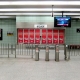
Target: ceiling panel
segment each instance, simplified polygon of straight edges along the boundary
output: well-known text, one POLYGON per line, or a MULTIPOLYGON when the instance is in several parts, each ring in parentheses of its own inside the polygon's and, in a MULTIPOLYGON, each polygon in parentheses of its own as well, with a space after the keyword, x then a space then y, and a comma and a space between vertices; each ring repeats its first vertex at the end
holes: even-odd
MULTIPOLYGON (((75 0, 0 0, 1 1, 75 1, 75 0)), ((76 0, 77 1, 80 1, 80 0, 76 0)))
MULTIPOLYGON (((8 5, 10 6, 0 6, 0 8, 52 8, 52 4, 51 6, 49 5, 40 5, 42 6, 37 5, 33 6, 35 5, 18 5, 20 6, 14 5, 16 6, 10 5, 12 6, 8 5)), ((53 6, 53 8, 80 8, 80 6, 68 6, 70 5, 66 6, 64 5, 60 6, 62 5, 55 6, 57 5, 53 6)))
MULTIPOLYGON (((12 8, 10 9, 15 8, 19 9, 18 8, 20 9, 21 8, 37 8, 35 9, 43 8, 51 8, 52 10, 52 5, 9 5, 3 6, 5 5, 0 5, 0 9, 8 9, 12 8)), ((39 12, 35 11, 0 11, 0 13, 51 13, 51 11, 37 11, 39 12)), ((79 8, 80 10, 80 5, 74 5, 76 6, 67 5, 69 6, 65 5, 59 5, 61 4, 57 5, 54 5, 53 8, 62 8, 60 9, 65 8, 75 8, 75 9, 79 8)), ((75 1, 75 0, 0 0, 1 1, 75 1)), ((80 11, 72 11, 74 12, 69 11, 65 11, 65 13, 80 13, 80 11)), ((54 12, 56 13, 60 13, 60 11, 55 12, 57 11, 54 12)), ((77 1, 80 1, 80 0, 76 0, 77 1)), ((41 10, 42 10, 43 9, 41 9, 41 10)))

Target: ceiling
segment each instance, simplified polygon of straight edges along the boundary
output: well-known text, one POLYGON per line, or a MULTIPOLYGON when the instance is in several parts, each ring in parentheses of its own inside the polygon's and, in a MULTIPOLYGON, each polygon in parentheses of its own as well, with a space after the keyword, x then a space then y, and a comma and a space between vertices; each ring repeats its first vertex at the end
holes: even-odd
POLYGON ((80 0, 74 1, 76 0, 0 0, 0 14, 1 16, 6 15, 4 16, 9 15, 7 16, 11 15, 9 16, 22 15, 51 15, 52 13, 52 5, 54 5, 53 8, 53 15, 62 15, 62 10, 64 15, 72 16, 76 17, 74 16, 80 16, 80 0))

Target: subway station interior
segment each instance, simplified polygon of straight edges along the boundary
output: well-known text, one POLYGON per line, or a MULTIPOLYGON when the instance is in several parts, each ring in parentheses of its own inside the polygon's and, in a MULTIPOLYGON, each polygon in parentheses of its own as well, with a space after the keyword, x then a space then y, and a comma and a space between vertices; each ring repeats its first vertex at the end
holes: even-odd
POLYGON ((70 0, 0 0, 0 80, 80 80, 80 1, 70 0))

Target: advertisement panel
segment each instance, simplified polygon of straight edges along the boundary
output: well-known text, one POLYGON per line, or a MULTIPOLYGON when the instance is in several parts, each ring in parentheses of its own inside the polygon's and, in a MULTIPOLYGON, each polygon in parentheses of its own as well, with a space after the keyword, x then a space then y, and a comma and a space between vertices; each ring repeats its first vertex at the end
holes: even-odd
POLYGON ((35 44, 40 44, 40 29, 35 29, 35 44))
POLYGON ((46 29, 42 29, 42 44, 46 44, 47 38, 47 30, 46 29))
POLYGON ((58 44, 59 42, 59 37, 58 39, 59 33, 58 35, 58 30, 53 30, 53 44, 58 44))
POLYGON ((47 32, 47 37, 48 35, 47 42, 48 44, 52 44, 52 36, 53 32, 52 34, 52 29, 48 29, 47 32))
POLYGON ((34 29, 30 29, 29 32, 29 42, 30 44, 34 44, 34 29))
POLYGON ((65 35, 64 29, 60 30, 59 31, 59 44, 64 44, 64 33, 65 35))
POLYGON ((17 35, 18 43, 23 43, 23 29, 18 29, 17 31, 17 35))
POLYGON ((24 29, 24 43, 27 44, 29 43, 29 30, 28 29, 24 29))

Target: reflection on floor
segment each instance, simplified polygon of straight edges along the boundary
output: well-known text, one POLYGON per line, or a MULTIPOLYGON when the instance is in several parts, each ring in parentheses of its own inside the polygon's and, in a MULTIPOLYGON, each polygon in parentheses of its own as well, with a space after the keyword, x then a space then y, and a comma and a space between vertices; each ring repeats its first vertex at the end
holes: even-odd
POLYGON ((71 57, 71 60, 69 61, 64 61, 64 56, 63 52, 60 52, 60 60, 59 62, 55 62, 54 59, 54 52, 50 52, 50 61, 47 62, 43 59, 45 59, 45 55, 44 52, 40 52, 40 59, 39 61, 35 61, 33 57, 33 59, 29 58, 24 57, 26 58, 0 58, 0 80, 80 80, 80 56, 75 56, 71 57))

